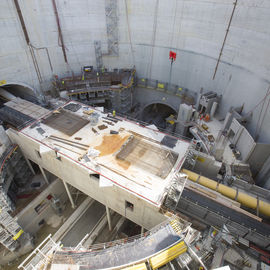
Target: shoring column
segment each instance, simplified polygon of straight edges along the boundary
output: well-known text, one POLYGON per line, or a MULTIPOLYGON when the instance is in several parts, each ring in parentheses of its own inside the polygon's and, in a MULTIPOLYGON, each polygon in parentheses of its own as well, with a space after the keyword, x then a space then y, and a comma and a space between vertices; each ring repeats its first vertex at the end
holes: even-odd
POLYGON ((144 234, 144 230, 145 231, 143 226, 141 226, 141 236, 142 238, 144 234))
POLYGON ((110 210, 108 206, 106 206, 106 210, 108 223, 109 229, 111 232, 112 228, 111 219, 110 210))
POLYGON ((73 210, 75 207, 75 205, 71 194, 67 183, 63 180, 62 180, 66 190, 71 203, 73 210))
POLYGON ((28 165, 30 169, 33 174, 33 175, 37 175, 36 174, 31 163, 28 158, 25 157, 25 159, 27 163, 27 165, 28 165))
POLYGON ((45 172, 43 168, 39 165, 40 170, 44 178, 45 182, 49 185, 49 181, 45 172))

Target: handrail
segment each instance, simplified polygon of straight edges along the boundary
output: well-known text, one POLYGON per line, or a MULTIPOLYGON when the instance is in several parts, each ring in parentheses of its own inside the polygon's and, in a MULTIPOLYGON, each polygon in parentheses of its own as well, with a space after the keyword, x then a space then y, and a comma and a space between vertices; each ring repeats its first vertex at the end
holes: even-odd
MULTIPOLYGON (((141 126, 151 130, 157 132, 157 131, 163 133, 172 137, 174 137, 177 139, 184 140, 190 142, 191 140, 191 138, 186 137, 175 132, 171 132, 165 129, 158 127, 157 126, 158 131, 148 126, 152 124, 150 124, 141 120, 135 118, 129 114, 128 113, 124 114, 117 112, 116 114, 116 118, 118 117, 124 120, 130 120, 135 123, 141 125, 141 126)), ((113 110, 107 109, 105 109, 104 112, 113 114, 113 110)))
MULTIPOLYGON (((160 229, 161 227, 165 227, 166 225, 170 224, 171 221, 177 219, 180 221, 184 221, 180 218, 175 216, 171 216, 173 217, 168 217, 166 220, 155 226, 150 230, 144 233, 143 238, 140 234, 130 237, 109 242, 90 245, 87 251, 87 252, 91 251, 92 252, 97 252, 102 249, 103 250, 107 248, 110 248, 115 246, 124 244, 131 243, 139 239, 145 238, 146 237, 154 233, 160 229)), ((74 248, 70 247, 65 247, 63 249, 70 249, 74 250, 74 248)), ((190 224, 186 222, 185 223, 186 227, 189 227, 190 224)), ((80 251, 78 252, 82 252, 84 251, 80 251)), ((73 252, 76 253, 76 252, 77 251, 73 252)))
POLYGON ((36 249, 32 251, 27 257, 18 267, 18 268, 22 268, 25 269, 25 267, 23 265, 30 260, 30 259, 34 254, 35 256, 37 252, 40 248, 42 246, 49 240, 50 240, 52 235, 50 234, 37 246, 39 247, 35 248, 36 249))
MULTIPOLYGON (((148 256, 139 259, 135 261, 129 262, 125 264, 120 265, 107 268, 105 269, 122 269, 129 266, 135 265, 139 263, 146 262, 150 259, 159 254, 167 250, 180 243, 180 242, 184 242, 184 235, 187 230, 188 227, 189 229, 189 225, 185 226, 179 235, 179 239, 175 241, 175 242, 164 248, 148 256)), ((103 244, 96 244, 89 247, 91 248, 86 250, 80 251, 73 249, 75 248, 66 249, 66 250, 62 248, 63 252, 67 251, 67 255, 78 253, 79 253, 82 257, 85 252, 86 254, 90 252, 96 254, 98 254, 100 250, 105 250, 103 249, 115 247, 118 242, 119 244, 119 240, 118 240, 103 244), (99 250, 92 248, 95 247, 100 247, 100 249, 99 250)), ((172 216, 163 222, 159 224, 149 231, 148 230, 147 235, 153 234, 154 232, 164 226, 169 225, 172 220, 175 220, 176 216, 172 216)), ((126 240, 129 240, 123 243, 126 244, 136 240, 145 238, 147 236, 136 235, 138 236, 131 237, 126 240)))

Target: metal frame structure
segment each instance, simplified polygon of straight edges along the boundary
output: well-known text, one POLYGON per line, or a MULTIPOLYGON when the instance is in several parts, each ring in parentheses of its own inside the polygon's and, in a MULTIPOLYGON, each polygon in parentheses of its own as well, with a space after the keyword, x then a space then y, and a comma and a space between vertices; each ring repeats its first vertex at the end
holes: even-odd
POLYGON ((106 23, 107 27, 108 47, 108 53, 109 55, 118 56, 119 52, 118 43, 118 23, 117 4, 117 0, 105 0, 105 7, 106 23))

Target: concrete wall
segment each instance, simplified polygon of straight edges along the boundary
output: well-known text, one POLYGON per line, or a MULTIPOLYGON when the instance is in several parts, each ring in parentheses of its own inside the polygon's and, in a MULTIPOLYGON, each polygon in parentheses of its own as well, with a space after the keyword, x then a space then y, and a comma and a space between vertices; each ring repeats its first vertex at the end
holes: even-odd
POLYGON ((41 158, 37 155, 36 151, 39 151, 39 143, 27 137, 23 134, 12 130, 8 130, 8 134, 11 140, 19 145, 25 156, 34 162, 41 165, 44 168, 58 177, 64 180, 89 196, 107 206, 122 215, 147 229, 149 229, 162 222, 165 218, 159 211, 158 207, 128 191, 116 185, 104 187, 100 187, 99 180, 95 177, 90 176, 91 171, 69 159, 67 157, 61 156, 61 161, 56 158, 55 151, 46 152, 41 154, 41 158), (134 205, 133 211, 125 208, 126 200, 134 205))
MULTIPOLYGON (((131 67, 135 64, 139 77, 169 81, 170 62, 168 56, 171 49, 177 52, 177 58, 173 66, 171 82, 198 92, 202 87, 207 91, 211 90, 223 95, 219 112, 223 117, 230 106, 244 105, 244 113, 251 111, 265 96, 269 84, 270 66, 269 62, 270 48, 270 1, 239 0, 232 21, 215 79, 212 79, 217 61, 235 0, 174 0, 170 1, 160 0, 117 0, 118 8, 119 57, 111 56, 103 56, 103 62, 107 67, 131 67)), ((66 48, 69 65, 65 64, 58 38, 57 27, 52 6, 51 0, 19 0, 31 42, 35 47, 47 47, 49 52, 53 68, 53 72, 50 68, 48 57, 45 50, 35 51, 42 75, 44 89, 48 89, 50 85, 50 80, 53 73, 60 75, 70 75, 72 70, 77 74, 80 70, 81 66, 90 64, 95 65, 94 40, 101 40, 104 53, 107 49, 107 41, 105 11, 105 0, 56 0, 57 4, 66 48)), ((39 89, 39 86, 28 48, 25 42, 12 0, 1 0, 0 5, 0 80, 23 82, 39 89)), ((270 115, 269 111, 264 119, 259 139, 260 143, 270 141, 270 115)), ((261 108, 259 105, 254 111, 252 120, 248 128, 254 133, 259 116, 261 108)), ((267 101, 264 105, 263 114, 267 106, 267 101)))
POLYGON ((235 134, 233 138, 231 139, 233 144, 235 144, 237 150, 239 150, 241 154, 241 161, 242 159, 245 163, 249 157, 251 153, 254 149, 256 145, 256 143, 250 134, 244 126, 243 126, 234 118, 230 127, 229 132, 229 134, 231 129, 234 133, 235 134))
POLYGON ((162 92, 157 90, 144 88, 140 87, 137 87, 134 92, 134 103, 138 103, 137 102, 141 104, 140 110, 142 111, 148 106, 155 103, 160 103, 166 105, 167 105, 173 109, 177 112, 178 112, 180 104, 181 104, 181 98, 173 94, 170 94, 162 92))
POLYGON ((56 179, 40 194, 24 208, 22 209, 16 217, 20 225, 24 231, 31 233, 36 233, 40 228, 43 224, 39 224, 42 220, 47 221, 51 216, 56 214, 52 207, 50 202, 47 198, 48 194, 60 199, 62 203, 65 203, 68 199, 66 191, 62 182, 60 179, 56 179), (42 207, 39 213, 34 209, 39 206, 42 203, 42 207))
MULTIPOLYGON (((255 177, 257 177, 260 170, 264 167, 266 168, 267 166, 267 159, 269 159, 268 163, 269 165, 270 157, 270 146, 269 144, 257 143, 253 151, 247 161, 250 165, 251 170, 254 176, 255 177)), ((263 169, 261 173, 260 171, 260 175, 264 174, 264 170, 263 169)), ((259 181, 260 177, 257 178, 259 179, 255 178, 256 182, 259 181)), ((267 179, 264 182, 268 179, 270 179, 269 177, 263 176, 267 179)))

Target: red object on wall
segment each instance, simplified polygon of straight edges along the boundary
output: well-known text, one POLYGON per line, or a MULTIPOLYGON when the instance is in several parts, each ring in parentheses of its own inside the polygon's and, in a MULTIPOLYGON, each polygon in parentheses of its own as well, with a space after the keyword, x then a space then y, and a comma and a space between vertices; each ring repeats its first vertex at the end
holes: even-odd
POLYGON ((170 51, 169 55, 169 59, 171 59, 173 61, 177 60, 176 59, 176 53, 172 51, 170 51))

